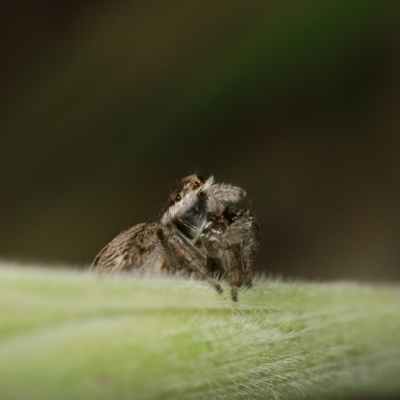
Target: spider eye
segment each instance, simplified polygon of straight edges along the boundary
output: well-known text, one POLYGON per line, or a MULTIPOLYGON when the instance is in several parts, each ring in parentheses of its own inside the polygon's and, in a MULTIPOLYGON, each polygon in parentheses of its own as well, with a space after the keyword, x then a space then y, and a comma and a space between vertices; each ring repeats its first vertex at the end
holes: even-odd
POLYGON ((181 197, 179 193, 178 193, 175 198, 175 199, 177 202, 181 200, 181 197))
POLYGON ((194 189, 196 189, 200 186, 199 182, 196 181, 193 186, 194 189))

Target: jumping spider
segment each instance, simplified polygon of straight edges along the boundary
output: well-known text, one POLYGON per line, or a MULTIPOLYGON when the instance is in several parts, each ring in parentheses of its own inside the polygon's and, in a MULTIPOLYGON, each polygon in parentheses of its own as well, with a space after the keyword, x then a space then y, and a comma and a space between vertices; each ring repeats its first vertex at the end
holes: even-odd
POLYGON ((248 209, 236 209, 233 205, 245 196, 244 189, 224 183, 216 184, 212 176, 206 180, 197 175, 190 175, 182 180, 171 193, 156 222, 138 224, 121 233, 97 255, 91 267, 99 271, 125 271, 137 268, 148 271, 157 271, 162 270, 175 271, 183 269, 195 271, 206 280, 221 294, 222 288, 209 273, 218 271, 229 277, 231 285, 231 295, 233 300, 237 300, 237 290, 243 283, 251 287, 252 266, 258 245, 259 227, 256 220, 248 209))

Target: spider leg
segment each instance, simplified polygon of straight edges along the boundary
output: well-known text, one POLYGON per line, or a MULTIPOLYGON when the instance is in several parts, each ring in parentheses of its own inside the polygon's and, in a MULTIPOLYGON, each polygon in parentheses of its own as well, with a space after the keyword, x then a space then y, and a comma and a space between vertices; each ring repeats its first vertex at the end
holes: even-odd
POLYGON ((222 293, 222 288, 208 273, 206 269, 202 264, 206 265, 206 260, 191 243, 191 242, 180 233, 177 228, 169 225, 165 225, 157 230, 157 235, 168 255, 172 258, 175 263, 180 264, 187 268, 194 270, 213 286, 218 293, 222 293))
POLYGON ((231 287, 231 297, 233 301, 238 301, 238 287, 240 287, 239 272, 237 266, 237 261, 234 253, 232 249, 226 249, 221 252, 221 257, 220 257, 223 269, 229 275, 231 287))
POLYGON ((239 246, 237 245, 241 239, 239 230, 235 228, 231 230, 226 224, 226 220, 221 221, 219 222, 217 218, 206 228, 201 236, 201 244, 202 254, 206 255, 208 260, 207 267, 213 266, 222 269, 222 273, 229 278, 231 287, 231 296, 232 300, 237 301, 238 297, 238 289, 241 285, 240 276, 240 272, 238 268, 238 252, 239 246), (218 261, 216 266, 217 259, 218 261))
POLYGON ((205 191, 210 199, 212 198, 225 205, 230 204, 236 203, 243 199, 246 195, 246 192, 241 188, 228 184, 222 183, 214 184, 206 188, 205 191))
POLYGON ((242 262, 243 278, 243 283, 250 288, 252 285, 252 276, 253 264, 259 245, 259 240, 260 228, 253 214, 248 209, 238 210, 238 219, 232 224, 239 224, 243 234, 243 239, 240 248, 240 253, 242 262))
POLYGON ((255 218, 248 209, 237 209, 231 208, 227 210, 227 215, 231 222, 225 233, 225 241, 230 244, 230 248, 234 250, 238 266, 237 269, 239 275, 238 280, 239 287, 244 283, 247 287, 252 287, 252 272, 254 259, 258 248, 260 228, 255 218))

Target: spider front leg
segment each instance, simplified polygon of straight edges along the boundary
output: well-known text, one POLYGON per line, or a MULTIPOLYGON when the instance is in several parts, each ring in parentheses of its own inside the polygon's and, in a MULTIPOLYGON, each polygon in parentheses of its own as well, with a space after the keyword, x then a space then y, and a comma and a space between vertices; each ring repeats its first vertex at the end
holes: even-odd
POLYGON ((203 278, 213 286, 218 293, 222 293, 223 291, 220 285, 211 277, 209 275, 204 265, 206 264, 206 260, 187 238, 182 235, 176 227, 169 225, 164 225, 157 230, 157 235, 161 242, 167 254, 171 259, 172 263, 176 265, 182 265, 187 268, 195 271, 200 274, 203 278))
POLYGON ((248 287, 252 287, 252 277, 253 263, 258 249, 259 243, 260 228, 256 219, 249 209, 239 209, 233 211, 231 216, 232 220, 231 226, 229 227, 231 235, 236 235, 234 232, 240 232, 241 242, 239 249, 240 251, 240 256, 242 267, 242 276, 240 279, 240 284, 244 283, 248 287))
POLYGON ((222 251, 221 250, 220 258, 223 270, 228 274, 230 280, 231 290, 231 297, 233 301, 238 301, 238 289, 240 286, 240 280, 239 271, 237 267, 237 260, 234 251, 231 249, 227 249, 222 251))
POLYGON ((241 234, 236 227, 232 231, 228 224, 229 222, 224 215, 211 214, 204 230, 200 238, 200 246, 202 254, 207 255, 209 269, 210 268, 217 266, 224 275, 229 278, 231 289, 231 297, 233 301, 237 301, 238 297, 238 288, 241 286, 238 253, 241 241, 241 234))

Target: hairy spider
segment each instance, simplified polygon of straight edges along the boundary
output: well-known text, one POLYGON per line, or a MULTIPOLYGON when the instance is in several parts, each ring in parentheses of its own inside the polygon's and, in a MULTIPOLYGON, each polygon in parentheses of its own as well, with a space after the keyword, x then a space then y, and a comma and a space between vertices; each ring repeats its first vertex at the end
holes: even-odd
POLYGON ((237 301, 237 288, 243 283, 251 285, 252 264, 257 247, 259 230, 257 222, 248 210, 236 209, 232 206, 246 195, 243 189, 227 184, 215 184, 212 176, 206 181, 198 175, 190 175, 182 180, 169 197, 156 222, 138 224, 121 233, 98 254, 91 267, 99 271, 126 271, 136 268, 155 271, 160 270, 174 271, 184 269, 196 271, 220 293, 223 291, 214 278, 210 276, 210 269, 221 271, 230 277, 233 299, 237 301))

